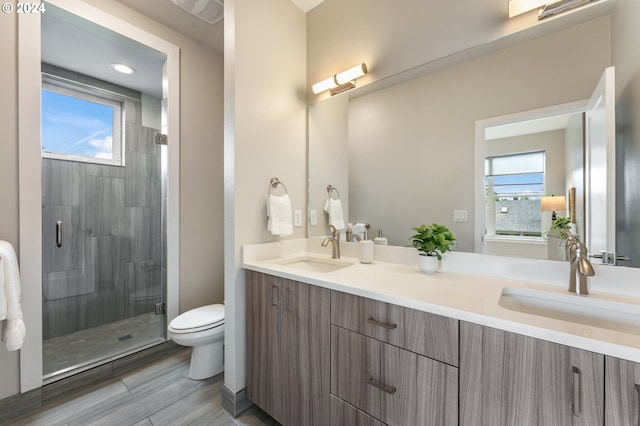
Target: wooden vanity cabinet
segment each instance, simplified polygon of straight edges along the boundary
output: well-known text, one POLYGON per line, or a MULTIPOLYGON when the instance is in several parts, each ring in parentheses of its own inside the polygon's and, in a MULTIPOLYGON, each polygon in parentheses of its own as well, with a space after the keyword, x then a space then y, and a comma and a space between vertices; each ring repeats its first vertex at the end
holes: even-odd
POLYGON ((640 364, 607 356, 605 359, 605 426, 636 426, 640 425, 640 364))
POLYGON ((495 426, 530 425, 553 426, 584 425, 604 425, 604 355, 594 353, 470 323, 460 322, 460 426, 495 426))
MULTIPOLYGON (((331 337, 331 393, 342 402, 356 409, 356 414, 370 416, 387 425, 414 425, 445 426, 458 424, 458 368, 422 354, 424 352, 449 360, 457 366, 458 342, 458 328, 456 320, 355 296, 333 291, 331 303, 332 314, 331 337)), ((334 403, 332 407, 332 426, 353 424, 339 421, 343 416, 335 411, 338 404, 334 403)))
POLYGON ((252 271, 247 271, 246 289, 247 329, 247 397, 283 425, 305 426, 310 425, 325 426, 329 424, 331 407, 330 398, 330 291, 323 288, 252 271))

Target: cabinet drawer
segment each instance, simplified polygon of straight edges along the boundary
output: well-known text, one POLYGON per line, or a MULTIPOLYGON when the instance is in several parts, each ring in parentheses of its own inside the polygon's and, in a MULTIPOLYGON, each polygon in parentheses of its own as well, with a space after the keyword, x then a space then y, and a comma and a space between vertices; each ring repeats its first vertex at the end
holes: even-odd
POLYGON ((331 393, 357 408, 389 425, 458 425, 458 370, 454 367, 353 332, 331 325, 331 393))
POLYGON ((331 396, 331 426, 383 426, 384 424, 360 410, 332 395, 331 396))
POLYGON ((331 323, 338 326, 443 362, 456 366, 458 365, 458 320, 353 295, 332 290, 331 301, 331 323))

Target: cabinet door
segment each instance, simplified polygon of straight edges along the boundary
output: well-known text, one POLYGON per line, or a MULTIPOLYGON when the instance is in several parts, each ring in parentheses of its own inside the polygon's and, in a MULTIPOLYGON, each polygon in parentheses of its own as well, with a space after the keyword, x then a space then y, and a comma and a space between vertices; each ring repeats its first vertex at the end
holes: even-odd
POLYGON ((377 388, 370 384, 370 380, 378 381, 382 380, 380 369, 381 363, 381 353, 379 342, 372 339, 367 339, 365 336, 331 325, 331 393, 337 396, 370 415, 378 419, 382 418, 380 394, 377 388))
POLYGON ((334 396, 331 396, 331 426, 383 426, 383 423, 377 420, 358 409, 334 396))
POLYGON ((382 381, 388 386, 392 386, 394 391, 390 392, 386 390, 379 392, 382 399, 382 406, 384 411, 382 419, 386 424, 395 425, 458 426, 458 372, 456 368, 390 345, 379 343, 382 347, 382 381))
POLYGON ((640 364, 627 361, 612 357, 606 357, 606 391, 605 396, 606 400, 605 421, 606 426, 640 426, 640 364))
POLYGON ((288 280, 282 280, 282 322, 281 326, 282 360, 282 386, 283 425, 312 425, 325 426, 330 422, 330 293, 327 289, 288 280))
POLYGON ((247 397, 255 404, 270 414, 273 418, 282 423, 281 386, 281 345, 279 329, 281 295, 279 279, 275 277, 247 270, 246 291, 247 343, 247 378, 247 397))
POLYGON ((602 425, 604 408, 604 361, 601 355, 490 328, 461 322, 460 369, 460 425, 510 426, 516 424, 520 426, 534 425, 555 426, 580 425, 602 425))

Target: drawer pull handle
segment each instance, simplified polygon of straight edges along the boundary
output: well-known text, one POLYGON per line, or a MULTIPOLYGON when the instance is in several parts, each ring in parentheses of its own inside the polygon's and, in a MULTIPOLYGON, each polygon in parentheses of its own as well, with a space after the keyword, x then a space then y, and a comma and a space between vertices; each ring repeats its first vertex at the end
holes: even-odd
POLYGON ((62 247, 62 223, 61 221, 57 221, 56 224, 56 245, 58 248, 62 247))
POLYGON ((637 421, 636 425, 639 426, 640 426, 640 384, 636 383, 634 383, 634 385, 637 397, 637 408, 636 406, 637 412, 637 421))
POLYGON ((572 407, 573 415, 580 418, 581 410, 581 402, 582 378, 580 369, 572 365, 572 374, 573 378, 572 387, 572 407))
POLYGON ((271 287, 270 298, 271 306, 278 306, 279 300, 277 300, 278 292, 278 288, 276 285, 272 285, 271 287))
POLYGON ((395 393, 397 389, 393 386, 389 386, 377 381, 371 377, 371 378, 368 379, 367 383, 389 394, 393 394, 395 393))
POLYGON ((391 330, 395 329, 397 328, 397 324, 390 324, 382 322, 377 321, 371 317, 367 320, 368 323, 381 327, 391 330))

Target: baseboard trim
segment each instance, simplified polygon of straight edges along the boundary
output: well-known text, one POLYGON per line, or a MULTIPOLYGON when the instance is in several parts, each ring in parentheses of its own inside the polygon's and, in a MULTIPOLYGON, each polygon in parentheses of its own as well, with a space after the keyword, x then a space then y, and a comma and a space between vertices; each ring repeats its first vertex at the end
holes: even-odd
POLYGON ((222 391, 222 404, 223 408, 235 418, 250 408, 254 404, 246 397, 246 389, 243 389, 237 393, 232 392, 227 386, 223 386, 222 391))

